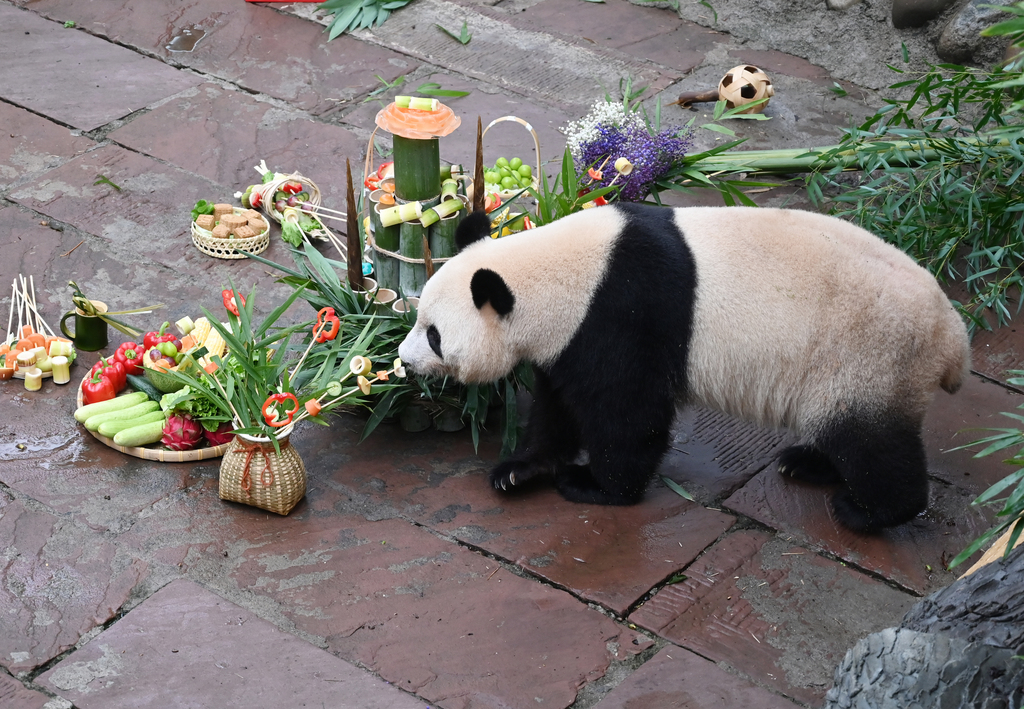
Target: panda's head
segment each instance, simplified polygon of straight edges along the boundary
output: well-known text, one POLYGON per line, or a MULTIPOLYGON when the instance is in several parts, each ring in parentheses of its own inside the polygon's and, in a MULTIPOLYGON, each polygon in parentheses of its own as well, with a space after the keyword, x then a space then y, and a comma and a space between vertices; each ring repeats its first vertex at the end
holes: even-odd
POLYGON ((456 239, 460 253, 436 272, 428 281, 421 294, 415 326, 400 345, 399 354, 405 365, 418 374, 433 376, 448 376, 465 383, 484 383, 503 377, 517 364, 521 355, 511 341, 510 328, 516 305, 516 298, 496 264, 491 264, 479 250, 486 250, 491 244, 479 242, 490 232, 490 220, 482 211, 467 216, 459 226, 456 239))

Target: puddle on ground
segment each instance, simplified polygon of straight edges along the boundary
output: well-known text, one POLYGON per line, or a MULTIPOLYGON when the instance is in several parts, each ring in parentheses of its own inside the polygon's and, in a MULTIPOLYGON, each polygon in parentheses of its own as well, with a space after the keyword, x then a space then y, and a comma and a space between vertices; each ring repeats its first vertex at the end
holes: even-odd
POLYGON ((165 47, 168 50, 174 52, 192 52, 207 32, 198 25, 193 25, 180 30, 176 33, 165 47))

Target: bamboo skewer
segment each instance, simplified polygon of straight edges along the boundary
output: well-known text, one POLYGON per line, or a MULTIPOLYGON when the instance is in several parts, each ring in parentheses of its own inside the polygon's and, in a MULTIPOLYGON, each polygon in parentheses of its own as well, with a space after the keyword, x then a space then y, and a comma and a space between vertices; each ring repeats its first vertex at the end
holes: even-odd
POLYGON ((34 284, 34 276, 30 275, 27 280, 23 275, 19 274, 12 282, 11 304, 9 312, 5 343, 17 342, 21 337, 22 330, 26 326, 30 327, 35 332, 55 336, 54 332, 42 316, 38 308, 34 284), (17 328, 12 332, 15 316, 17 312, 17 328))

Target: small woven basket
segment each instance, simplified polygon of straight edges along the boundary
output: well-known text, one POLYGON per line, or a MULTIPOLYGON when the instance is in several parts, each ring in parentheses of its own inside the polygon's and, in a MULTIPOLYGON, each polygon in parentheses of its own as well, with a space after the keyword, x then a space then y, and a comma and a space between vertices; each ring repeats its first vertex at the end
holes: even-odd
MULTIPOLYGON (((520 125, 530 132, 534 140, 535 152, 537 162, 536 171, 531 180, 532 186, 535 190, 539 188, 539 178, 541 171, 541 151, 539 143, 539 137, 537 133, 530 123, 516 116, 509 115, 494 119, 484 128, 481 134, 481 140, 485 137, 487 132, 495 125, 504 122, 513 122, 520 125)), ((498 193, 503 201, 507 201, 523 191, 521 187, 509 190, 502 190, 498 193)), ((472 197, 472 190, 468 191, 472 197)))
MULTIPOLYGON (((191 225, 191 234, 193 243, 197 249, 210 256, 217 258, 234 260, 247 258, 247 254, 259 254, 266 250, 270 243, 270 226, 261 233, 249 238, 231 238, 227 239, 215 238, 211 232, 200 227, 193 221, 191 225)), ((236 206, 232 211, 236 214, 241 214, 244 210, 236 206)))
POLYGON ((287 435, 278 435, 279 454, 270 440, 237 434, 222 460, 219 477, 219 498, 260 508, 282 515, 287 515, 306 493, 306 470, 299 454, 291 444, 287 435))
POLYGON ((319 228, 306 232, 307 236, 324 241, 331 240, 332 234, 316 212, 321 205, 322 195, 320 188, 309 178, 295 172, 286 175, 282 175, 256 188, 261 192, 260 209, 266 214, 279 223, 283 223, 283 214, 276 209, 273 202, 273 196, 287 182, 299 182, 310 195, 309 203, 313 208, 313 213, 307 215, 319 224, 319 228))

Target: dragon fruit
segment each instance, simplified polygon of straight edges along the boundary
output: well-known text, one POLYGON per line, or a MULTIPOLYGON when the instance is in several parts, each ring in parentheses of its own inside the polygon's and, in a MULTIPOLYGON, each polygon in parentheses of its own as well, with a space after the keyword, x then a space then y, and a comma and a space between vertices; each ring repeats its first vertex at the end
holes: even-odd
POLYGON ((166 447, 176 451, 184 451, 194 449, 203 439, 203 427, 186 414, 172 415, 165 424, 161 441, 166 447))
POLYGON ((234 428, 231 422, 222 422, 216 431, 212 432, 203 428, 203 435, 210 446, 216 446, 229 443, 232 439, 234 428))

